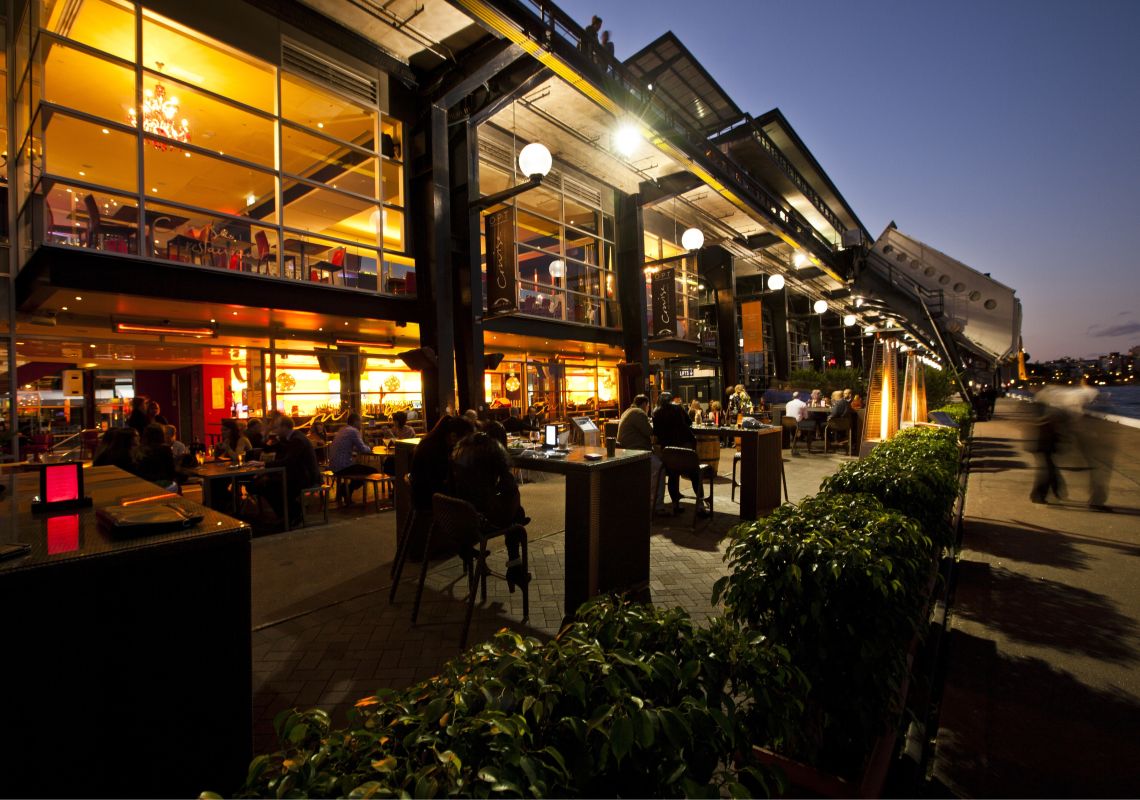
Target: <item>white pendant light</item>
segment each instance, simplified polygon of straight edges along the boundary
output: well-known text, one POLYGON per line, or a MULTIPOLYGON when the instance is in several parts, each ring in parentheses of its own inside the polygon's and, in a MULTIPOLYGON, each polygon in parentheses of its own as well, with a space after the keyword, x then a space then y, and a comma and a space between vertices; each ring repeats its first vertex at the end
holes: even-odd
POLYGON ((565 273, 565 265, 563 261, 559 259, 556 259, 549 263, 548 270, 552 279, 560 279, 564 277, 565 273))
POLYGON ((549 173, 552 167, 552 155, 546 146, 540 143, 534 142, 523 147, 518 156, 518 162, 521 172, 530 179, 536 176, 544 177, 549 173))
POLYGON ((857 320, 855 315, 849 314, 843 317, 843 324, 848 327, 854 326, 857 320))
POLYGON ((793 256, 793 266, 798 269, 804 267, 809 261, 807 255, 801 251, 796 250, 793 256))
POLYGON ((820 299, 820 300, 815 301, 813 308, 817 314, 821 314, 827 311, 828 306, 825 300, 820 299))
POLYGON ((702 248, 704 243, 704 236, 701 230, 694 227, 684 231, 681 238, 681 243, 683 248, 690 251, 698 250, 702 248))
POLYGON ((768 279, 768 288, 771 290, 779 290, 784 288, 785 284, 785 280, 783 276, 779 274, 773 274, 768 279))

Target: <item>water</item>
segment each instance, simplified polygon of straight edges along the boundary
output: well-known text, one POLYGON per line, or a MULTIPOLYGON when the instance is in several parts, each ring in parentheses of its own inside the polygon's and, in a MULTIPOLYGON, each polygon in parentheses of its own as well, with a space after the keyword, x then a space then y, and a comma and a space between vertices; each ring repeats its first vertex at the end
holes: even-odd
POLYGON ((1102 397, 1094 406, 1095 409, 1135 419, 1140 419, 1140 384, 1130 386, 1111 386, 1101 387, 1102 397))

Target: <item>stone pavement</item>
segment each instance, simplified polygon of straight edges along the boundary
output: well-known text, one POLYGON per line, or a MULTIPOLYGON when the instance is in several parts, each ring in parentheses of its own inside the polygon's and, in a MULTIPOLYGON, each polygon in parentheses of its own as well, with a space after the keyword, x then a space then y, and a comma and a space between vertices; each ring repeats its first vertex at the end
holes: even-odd
MULTIPOLYGON (((334 724, 345 725, 347 709, 358 699, 385 687, 401 687, 436 674, 445 662, 458 654, 464 590, 459 561, 431 565, 418 624, 409 623, 419 565, 408 563, 395 604, 388 604, 389 572, 394 553, 395 516, 391 513, 354 516, 359 511, 332 509, 333 523, 253 540, 253 662, 255 754, 274 750, 273 718, 284 709, 319 707, 332 712, 334 724)), ((521 594, 510 595, 504 581, 489 578, 487 604, 476 606, 469 639, 472 644, 504 627, 543 638, 556 633, 562 620, 564 484, 559 476, 543 476, 542 480, 521 486, 523 504, 534 521, 528 526, 530 567, 532 575, 529 624, 521 623, 521 594)), ((731 449, 722 451, 714 518, 693 528, 691 499, 680 517, 655 518, 651 542, 651 599, 656 605, 685 607, 698 622, 711 614, 711 586, 723 573, 724 534, 739 521, 738 504, 730 500, 731 449)), ((790 498, 794 501, 817 492, 821 480, 849 458, 833 454, 790 456, 784 451, 790 498)), ((501 571, 506 558, 500 542, 490 557, 491 568, 501 571)), ((682 480, 682 492, 692 493, 682 480)))
POLYGON ((1065 797, 1136 796, 1140 791, 1140 526, 1140 430, 1086 417, 1070 430, 1070 446, 1059 455, 1068 498, 1039 506, 1028 499, 1035 468, 1031 404, 1002 399, 992 421, 976 424, 965 516, 965 530, 952 605, 945 680, 932 767, 935 792, 967 797, 1065 797), (1109 514, 1088 509, 1089 469, 1074 442, 1079 434, 1109 477, 1109 514))

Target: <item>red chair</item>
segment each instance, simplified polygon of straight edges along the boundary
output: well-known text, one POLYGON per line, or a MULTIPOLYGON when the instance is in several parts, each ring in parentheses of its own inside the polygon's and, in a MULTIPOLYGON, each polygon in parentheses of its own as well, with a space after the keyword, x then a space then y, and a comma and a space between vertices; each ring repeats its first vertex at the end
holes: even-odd
POLYGON ((28 443, 24 448, 24 452, 27 456, 47 454, 51 452, 53 446, 54 440, 53 434, 50 433, 33 434, 30 438, 28 443))
POLYGON ((242 271, 242 260, 240 252, 234 252, 230 257, 228 267, 229 270, 242 271))
POLYGON ((310 274, 310 280, 314 282, 324 282, 324 275, 328 273, 328 283, 333 283, 333 275, 337 272, 341 272, 342 286, 345 282, 344 269, 346 250, 343 246, 334 249, 329 259, 320 261, 313 265, 310 274))
POLYGON ((416 276, 414 272, 410 271, 406 274, 405 283, 405 293, 410 295, 416 293, 416 276))
POLYGON ((265 231, 257 231, 255 235, 255 242, 257 249, 255 264, 256 269, 260 273, 264 264, 266 274, 270 273, 270 264, 276 261, 276 256, 272 251, 265 231))

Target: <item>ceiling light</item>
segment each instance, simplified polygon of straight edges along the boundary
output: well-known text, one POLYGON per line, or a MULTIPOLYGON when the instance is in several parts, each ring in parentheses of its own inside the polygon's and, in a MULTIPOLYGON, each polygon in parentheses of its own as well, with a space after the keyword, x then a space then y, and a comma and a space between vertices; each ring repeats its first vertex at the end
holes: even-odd
POLYGON ((770 290, 779 290, 784 288, 785 284, 785 280, 783 276, 779 274, 773 274, 768 279, 768 286, 770 290))
POLYGON ((864 299, 861 297, 856 297, 855 300, 855 305, 858 309, 858 307, 862 307, 864 303, 864 299))
POLYGON ((70 307, 66 306, 62 306, 61 309, 61 311, 68 311, 70 307))
POLYGON ((81 170, 78 172, 79 176, 85 177, 86 176, 86 172, 81 170))
POLYGON ((827 311, 828 306, 825 300, 820 299, 816 301, 813 306, 814 310, 817 314, 821 314, 827 311))
POLYGON ((855 315, 849 314, 844 316, 843 320, 843 324, 848 327, 854 326, 857 320, 855 315))
POLYGON ((800 268, 804 266, 808 263, 808 257, 801 251, 797 250, 793 256, 793 264, 796 269, 800 268))
POLYGON ((246 196, 246 203, 247 207, 255 204, 257 200, 257 196, 251 193, 246 196))
POLYGON ((565 263, 559 259, 555 259, 549 264, 548 269, 550 275, 552 279, 560 279, 564 277, 565 273, 565 263))
POLYGON ((77 301, 82 301, 82 296, 75 296, 75 298, 73 298, 77 301))
POLYGON ((704 243, 704 235, 700 229, 694 227, 686 230, 682 233, 681 243, 683 248, 690 251, 698 250, 702 248, 704 243))
POLYGON ((617 152, 623 156, 628 157, 632 155, 636 150, 641 140, 640 134, 636 127, 630 123, 624 123, 614 132, 612 142, 614 147, 617 152))
POLYGON ((323 122, 319 122, 318 121, 317 126, 319 129, 323 129, 324 128, 324 124, 323 122))
MULTIPOLYGON (((179 99, 174 96, 167 96, 165 86, 157 81, 153 90, 144 90, 141 123, 144 133, 160 136, 177 142, 186 143, 190 142, 190 125, 188 119, 182 118, 180 123, 176 121, 179 110, 179 99)), ((148 143, 153 147, 160 150, 169 150, 175 147, 168 142, 149 139, 148 143)), ((130 125, 138 127, 140 116, 134 107, 127 110, 130 125)), ((163 62, 156 62, 159 70, 163 70, 163 62)))
POLYGON ((89 348, 93 348, 92 349, 96 348, 96 345, 92 343, 93 344, 89 344, 89 348))
POLYGON ((101 130, 102 134, 108 134, 110 133, 109 129, 105 128, 102 128, 101 130))
POLYGON ((547 147, 540 143, 534 142, 523 147, 518 156, 518 164, 521 171, 525 176, 532 179, 536 176, 545 177, 550 171, 552 167, 552 156, 547 147))

